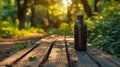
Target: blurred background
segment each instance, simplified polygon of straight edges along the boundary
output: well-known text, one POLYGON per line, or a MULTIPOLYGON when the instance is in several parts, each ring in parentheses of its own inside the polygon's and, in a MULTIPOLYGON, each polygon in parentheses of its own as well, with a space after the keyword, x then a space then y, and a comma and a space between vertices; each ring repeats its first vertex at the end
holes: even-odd
POLYGON ((49 35, 54 34, 60 34, 73 35, 74 33, 74 24, 76 20, 76 16, 79 14, 84 15, 84 21, 86 22, 88 30, 88 42, 97 47, 117 57, 120 57, 120 15, 120 0, 0 0, 0 40, 2 40, 4 38, 14 37, 29 36, 34 34, 32 33, 37 33, 49 35))

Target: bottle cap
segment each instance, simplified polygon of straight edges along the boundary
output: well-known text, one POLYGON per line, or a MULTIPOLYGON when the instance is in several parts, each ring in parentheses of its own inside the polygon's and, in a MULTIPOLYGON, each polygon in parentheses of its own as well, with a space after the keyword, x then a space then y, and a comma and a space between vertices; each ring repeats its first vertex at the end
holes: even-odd
POLYGON ((83 20, 83 15, 77 15, 77 19, 79 20, 83 20))

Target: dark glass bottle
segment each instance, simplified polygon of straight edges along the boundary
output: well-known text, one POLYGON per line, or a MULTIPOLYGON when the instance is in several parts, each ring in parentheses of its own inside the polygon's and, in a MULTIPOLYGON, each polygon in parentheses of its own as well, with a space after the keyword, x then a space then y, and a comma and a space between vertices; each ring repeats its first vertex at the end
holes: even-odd
POLYGON ((85 22, 83 20, 83 16, 82 15, 78 15, 77 18, 77 20, 74 25, 74 41, 75 45, 74 43, 75 50, 80 51, 86 51, 87 49, 87 26, 85 22))

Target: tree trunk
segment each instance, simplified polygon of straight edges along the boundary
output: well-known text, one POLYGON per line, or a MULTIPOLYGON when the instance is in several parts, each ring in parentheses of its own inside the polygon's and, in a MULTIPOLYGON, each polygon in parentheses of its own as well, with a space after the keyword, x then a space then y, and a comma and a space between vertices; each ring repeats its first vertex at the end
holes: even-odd
POLYGON ((94 0, 94 12, 98 12, 98 8, 97 4, 99 0, 94 0))
POLYGON ((88 17, 91 17, 92 15, 92 11, 87 1, 88 0, 81 0, 81 2, 83 5, 85 12, 86 12, 88 17))
POLYGON ((26 0, 24 0, 24 2, 21 6, 20 1, 21 0, 17 0, 17 4, 18 12, 19 26, 19 29, 23 29, 25 25, 26 14, 26 10, 28 1, 26 0))
POLYGON ((72 7, 72 3, 71 5, 67 7, 67 15, 68 21, 71 21, 72 19, 72 13, 71 15, 72 7))
POLYGON ((34 22, 34 19, 35 9, 34 5, 35 6, 33 1, 31 8, 32 13, 31 14, 31 20, 30 18, 31 23, 31 27, 35 27, 36 26, 34 22))
POLYGON ((47 16, 46 14, 48 21, 48 28, 52 28, 52 22, 50 18, 50 17, 48 10, 48 6, 47 9, 47 16))

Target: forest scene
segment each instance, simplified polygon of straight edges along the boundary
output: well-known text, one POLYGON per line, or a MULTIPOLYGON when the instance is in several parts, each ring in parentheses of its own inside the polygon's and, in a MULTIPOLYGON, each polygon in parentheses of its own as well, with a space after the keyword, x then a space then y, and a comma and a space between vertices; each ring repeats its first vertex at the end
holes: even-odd
POLYGON ((74 25, 76 21, 77 15, 83 15, 84 17, 83 19, 84 21, 87 25, 87 42, 91 44, 92 46, 100 49, 115 57, 120 58, 120 0, 0 0, 0 61, 1 61, 15 53, 22 50, 30 45, 30 44, 39 39, 41 39, 47 36, 52 35, 74 35, 74 25))

